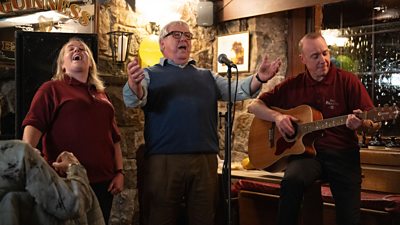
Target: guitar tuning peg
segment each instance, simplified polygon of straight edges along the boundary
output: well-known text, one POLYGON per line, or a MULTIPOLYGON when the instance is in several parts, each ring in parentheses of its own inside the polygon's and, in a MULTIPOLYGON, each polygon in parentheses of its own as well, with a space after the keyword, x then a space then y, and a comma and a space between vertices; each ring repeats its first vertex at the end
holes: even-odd
POLYGON ((397 117, 399 113, 399 109, 396 103, 393 103, 393 106, 395 110, 395 119, 397 117))
POLYGON ((398 108, 397 103, 393 103, 393 106, 396 111, 397 112, 398 112, 398 108))

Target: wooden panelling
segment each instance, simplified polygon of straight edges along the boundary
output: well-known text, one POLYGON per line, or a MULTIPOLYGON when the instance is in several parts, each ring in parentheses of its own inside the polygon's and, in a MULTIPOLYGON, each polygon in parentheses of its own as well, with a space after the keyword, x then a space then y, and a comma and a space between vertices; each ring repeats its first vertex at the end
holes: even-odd
POLYGON ((362 181, 362 190, 367 190, 392 193, 400 194, 400 167, 376 166, 372 166, 362 165, 363 180, 362 181))
POLYGON ((391 166, 398 166, 400 171, 400 150, 392 149, 393 150, 387 149, 378 150, 376 149, 373 150, 369 149, 361 149, 360 153, 361 159, 362 164, 378 165, 391 166))
POLYGON ((239 225, 275 225, 277 222, 276 218, 278 205, 278 201, 279 196, 262 193, 247 191, 240 191, 239 196, 239 225))
POLYGON ((400 194, 400 149, 383 149, 379 150, 375 149, 374 150, 368 149, 360 149, 361 164, 364 178, 363 177, 362 188, 364 190, 369 190, 385 192, 394 193, 400 194))

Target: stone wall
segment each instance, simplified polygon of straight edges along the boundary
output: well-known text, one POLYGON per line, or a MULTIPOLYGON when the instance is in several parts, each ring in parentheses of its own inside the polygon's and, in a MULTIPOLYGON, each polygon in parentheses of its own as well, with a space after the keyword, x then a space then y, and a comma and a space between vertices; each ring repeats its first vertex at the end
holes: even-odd
MULTIPOLYGON (((117 121, 123 137, 121 143, 124 159, 124 166, 126 173, 125 190, 115 198, 111 220, 111 224, 139 224, 139 207, 138 203, 136 153, 140 145, 144 143, 143 134, 144 115, 140 109, 127 109, 123 103, 121 89, 127 79, 122 76, 115 76, 115 69, 112 65, 107 32, 119 29, 134 33, 130 48, 130 58, 137 55, 137 50, 141 40, 152 32, 148 25, 141 22, 139 14, 131 10, 125 2, 120 0, 113 0, 100 7, 99 20, 99 68, 108 86, 107 90, 116 109, 117 121)), ((216 70, 217 62, 216 42, 217 36, 244 31, 250 31, 250 59, 249 72, 240 74, 241 78, 254 73, 264 54, 268 54, 270 59, 281 58, 283 62, 281 69, 277 76, 263 87, 263 91, 267 90, 283 79, 287 68, 287 61, 286 57, 287 47, 286 41, 287 37, 288 16, 285 12, 226 22, 210 27, 201 27, 196 25, 196 4, 189 1, 182 8, 181 19, 189 23, 195 37, 193 41, 192 56, 197 62, 198 66, 216 70)), ((252 100, 248 100, 235 103, 236 108, 232 140, 232 162, 240 162, 247 154, 247 144, 249 129, 253 116, 247 112, 247 107, 252 100)), ((224 158, 224 120, 222 117, 219 131, 221 158, 224 158)), ((219 112, 226 113, 226 103, 219 102, 219 112)))

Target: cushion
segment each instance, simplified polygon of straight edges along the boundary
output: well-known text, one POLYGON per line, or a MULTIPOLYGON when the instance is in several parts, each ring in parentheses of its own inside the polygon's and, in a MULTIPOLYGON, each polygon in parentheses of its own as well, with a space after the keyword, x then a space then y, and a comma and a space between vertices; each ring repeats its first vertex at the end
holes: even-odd
POLYGON ((273 183, 263 182, 248 180, 239 180, 233 184, 232 188, 232 192, 237 196, 237 195, 240 190, 244 190, 256 192, 271 194, 279 195, 280 189, 280 184, 273 183))

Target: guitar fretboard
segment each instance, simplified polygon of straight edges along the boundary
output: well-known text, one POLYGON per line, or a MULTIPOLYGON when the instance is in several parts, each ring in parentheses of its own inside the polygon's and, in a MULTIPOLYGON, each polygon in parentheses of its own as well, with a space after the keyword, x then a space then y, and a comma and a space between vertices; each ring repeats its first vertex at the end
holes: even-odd
MULTIPOLYGON (((302 133, 308 133, 319 130, 325 129, 342 125, 346 124, 347 115, 343 115, 345 116, 340 116, 306 123, 299 125, 299 128, 302 133)), ((398 106, 394 106, 388 107, 387 106, 382 108, 376 108, 368 112, 357 113, 357 117, 361 119, 369 119, 375 122, 394 119, 398 117, 399 111, 397 107, 398 106)))
POLYGON ((325 119, 308 123, 302 124, 299 127, 303 134, 304 133, 309 133, 315 131, 329 128, 338 126, 343 125, 345 124, 347 119, 347 115, 343 116, 342 116, 325 119))

